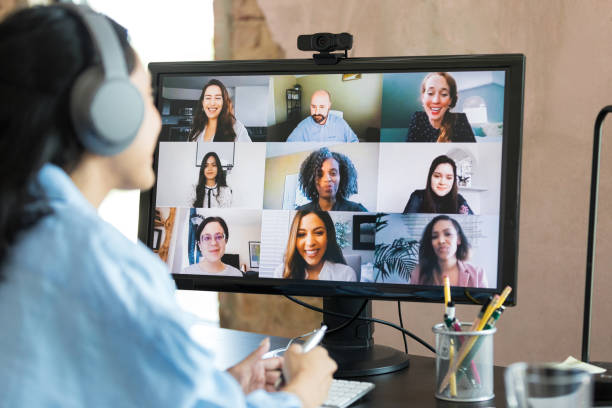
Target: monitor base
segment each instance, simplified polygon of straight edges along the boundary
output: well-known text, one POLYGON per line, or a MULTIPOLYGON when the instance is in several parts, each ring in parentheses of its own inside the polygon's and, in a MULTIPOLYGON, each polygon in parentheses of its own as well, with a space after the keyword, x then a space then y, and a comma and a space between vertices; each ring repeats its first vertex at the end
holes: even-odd
POLYGON ((382 345, 374 345, 368 348, 346 349, 325 345, 330 357, 336 361, 338 369, 333 376, 339 378, 362 377, 389 373, 403 369, 409 366, 409 360, 408 355, 393 348, 382 345))

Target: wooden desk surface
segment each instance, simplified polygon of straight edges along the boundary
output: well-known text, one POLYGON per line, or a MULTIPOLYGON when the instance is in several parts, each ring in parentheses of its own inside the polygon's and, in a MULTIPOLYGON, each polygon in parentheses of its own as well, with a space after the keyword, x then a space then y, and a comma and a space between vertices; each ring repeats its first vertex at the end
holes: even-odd
MULTIPOLYGON (((377 387, 357 404, 350 406, 356 408, 417 407, 421 408, 434 407, 495 407, 502 408, 506 406, 503 379, 503 367, 494 367, 494 382, 495 398, 489 401, 471 404, 467 403, 454 403, 438 400, 434 397, 435 367, 434 357, 411 356, 410 366, 406 369, 393 373, 367 377, 357 379, 374 383, 377 387)), ((238 362, 248 355, 266 336, 264 335, 212 327, 200 326, 195 337, 201 338, 206 347, 214 351, 216 355, 215 366, 224 369, 238 362)), ((289 339, 271 336, 271 349, 284 347, 289 339)))

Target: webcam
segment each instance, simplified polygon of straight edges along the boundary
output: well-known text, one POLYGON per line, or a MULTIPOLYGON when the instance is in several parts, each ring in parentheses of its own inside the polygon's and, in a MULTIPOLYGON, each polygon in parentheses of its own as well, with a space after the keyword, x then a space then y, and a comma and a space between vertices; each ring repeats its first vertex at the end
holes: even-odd
POLYGON ((297 39, 297 46, 299 50, 306 51, 317 51, 320 53, 312 55, 315 63, 320 64, 329 65, 338 63, 340 59, 348 57, 348 50, 352 49, 353 40, 353 36, 349 33, 331 34, 333 33, 317 33, 310 35, 299 35, 297 39), (334 54, 333 51, 344 51, 344 54, 338 53, 334 54))
POLYGON ((310 35, 299 35, 297 39, 297 45, 299 50, 308 51, 331 52, 341 50, 349 50, 352 48, 353 38, 352 34, 346 33, 335 34, 329 33, 317 33, 310 35))

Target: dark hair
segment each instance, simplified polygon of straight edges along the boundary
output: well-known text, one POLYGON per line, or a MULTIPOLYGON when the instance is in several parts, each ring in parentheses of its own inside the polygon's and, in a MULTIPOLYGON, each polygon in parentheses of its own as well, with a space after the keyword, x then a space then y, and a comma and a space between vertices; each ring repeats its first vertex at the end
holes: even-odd
POLYGON ((236 120, 231 109, 232 103, 227 90, 223 83, 216 79, 211 79, 203 88, 195 110, 193 125, 188 138, 189 141, 196 141, 198 136, 204 129, 208 122, 208 118, 204 112, 203 107, 203 101, 206 89, 213 85, 218 86, 221 90, 223 102, 222 108, 218 118, 216 133, 214 139, 215 142, 234 142, 236 138, 236 134, 233 128, 236 120))
MULTIPOLYGON (((85 151, 72 126, 69 103, 72 86, 79 74, 89 67, 101 63, 92 41, 81 19, 62 6, 38 6, 18 11, 0 22, 0 98, 3 102, 0 106, 0 151, 5 153, 0 163, 0 225, 0 265, 5 259, 9 249, 21 233, 52 212, 36 179, 40 168, 47 162, 55 163, 69 173, 75 169, 85 151)), ((135 68, 135 55, 128 43, 126 29, 109 19, 123 49, 129 72, 135 68)))
POLYGON ((454 219, 446 215, 439 215, 432 219, 425 228, 420 242, 419 255, 419 263, 421 284, 433 284, 435 277, 435 273, 439 271, 438 262, 438 258, 434 251, 432 244, 432 233, 434 225, 439 221, 444 220, 451 221, 461 242, 457 245, 456 258, 461 261, 465 260, 469 257, 470 244, 459 223, 454 219))
MULTIPOLYGON (((202 233, 206 225, 212 222, 216 222, 219 223, 224 231, 225 237, 225 241, 227 242, 229 238, 229 231, 226 222, 220 217, 215 216, 211 216, 205 218, 198 226, 196 230, 196 234, 195 236, 196 242, 199 242, 202 233)), ((199 246, 195 245, 197 246, 199 251, 199 246)))
MULTIPOLYGON (((457 87, 455 79, 447 72, 434 72, 428 74, 423 80, 421 86, 421 94, 425 93, 425 84, 428 79, 433 76, 440 76, 444 78, 449 87, 449 93, 451 98, 451 102, 448 109, 455 108, 458 98, 457 87)), ((455 119, 454 115, 449 114, 449 112, 446 112, 443 118, 441 125, 440 133, 437 140, 439 142, 451 142, 453 139, 453 130, 455 119)))
POLYGON ((321 168, 324 161, 331 158, 335 159, 339 163, 340 177, 340 183, 336 194, 343 198, 347 198, 358 192, 357 177, 357 172, 352 162, 346 155, 339 153, 330 151, 326 146, 312 152, 302 163, 300 168, 299 179, 300 188, 306 197, 311 200, 318 200, 318 192, 316 188, 316 184, 321 175, 321 168))
POLYGON ((297 250, 296 245, 298 231, 301 220, 307 215, 312 213, 319 217, 325 225, 327 237, 327 247, 323 259, 337 263, 346 264, 346 261, 337 242, 335 227, 333 221, 328 212, 317 210, 298 210, 295 215, 291 226, 285 254, 285 265, 282 278, 305 279, 305 270, 306 264, 304 260, 297 250))
POLYGON ((426 213, 443 213, 454 214, 458 212, 458 189, 456 177, 456 165, 453 159, 445 155, 442 155, 435 158, 432 162, 430 166, 427 178, 423 202, 419 212, 426 213), (452 167, 453 173, 453 184, 449 193, 442 197, 439 196, 432 190, 431 183, 432 176, 435 170, 440 164, 448 164, 452 167))
POLYGON ((217 169, 217 175, 215 178, 215 182, 217 183, 217 187, 222 187, 227 186, 226 179, 226 173, 222 166, 219 156, 214 152, 208 152, 202 159, 199 173, 198 183, 196 187, 196 197, 192 205, 197 208, 203 206, 206 190, 205 186, 206 182, 206 178, 204 174, 205 167, 207 162, 208 158, 214 157, 216 163, 217 169))

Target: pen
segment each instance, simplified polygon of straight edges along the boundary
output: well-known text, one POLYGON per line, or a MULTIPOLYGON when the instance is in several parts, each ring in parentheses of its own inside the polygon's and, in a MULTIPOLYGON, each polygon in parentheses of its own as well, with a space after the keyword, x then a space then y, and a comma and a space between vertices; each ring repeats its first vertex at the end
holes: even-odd
POLYGON ((492 296, 489 296, 485 302, 483 304, 480 310, 469 331, 474 331, 480 321, 493 298, 492 296))
MULTIPOLYGON (((496 322, 499 318, 503 312, 505 308, 502 306, 495 310, 489 319, 483 330, 488 330, 495 327, 496 322)), ((481 345, 484 338, 479 336, 476 342, 470 351, 467 355, 464 361, 471 361, 472 364, 474 364, 473 358, 481 345)))

